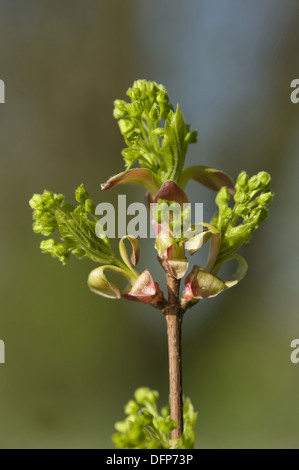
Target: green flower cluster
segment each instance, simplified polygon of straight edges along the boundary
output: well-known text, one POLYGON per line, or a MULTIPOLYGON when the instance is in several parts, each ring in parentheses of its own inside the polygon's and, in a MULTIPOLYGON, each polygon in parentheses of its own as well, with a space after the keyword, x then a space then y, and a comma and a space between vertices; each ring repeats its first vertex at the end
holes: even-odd
POLYGON ((168 407, 164 407, 159 414, 157 406, 157 399, 159 395, 157 391, 153 391, 145 387, 136 390, 134 400, 130 400, 125 407, 125 412, 128 416, 124 421, 115 423, 115 427, 118 432, 112 436, 113 443, 117 448, 130 449, 192 449, 194 445, 194 428, 197 416, 189 399, 185 399, 183 412, 184 418, 184 430, 181 438, 176 440, 171 440, 171 431, 177 427, 176 423, 170 418, 170 412, 168 407))
POLYGON ((119 264, 111 250, 108 239, 103 230, 101 233, 101 238, 97 237, 95 228, 97 219, 94 217, 95 207, 82 183, 75 192, 76 201, 80 204, 75 207, 65 202, 65 196, 61 194, 54 194, 49 191, 44 191, 43 194, 34 194, 29 203, 33 211, 33 231, 48 237, 56 232, 59 236, 61 242, 54 241, 54 238, 49 238, 41 242, 40 247, 43 253, 50 253, 52 257, 57 258, 65 265, 69 261, 71 253, 75 255, 79 258, 86 256, 97 262, 119 264))
POLYGON ((151 169, 163 183, 168 179, 177 180, 184 164, 185 157, 189 143, 196 142, 197 131, 190 132, 190 126, 185 124, 183 116, 178 107, 175 113, 171 104, 165 87, 154 82, 138 79, 126 93, 131 100, 130 104, 120 99, 114 102, 114 117, 119 120, 119 127, 128 147, 121 151, 127 168, 131 167, 135 161, 139 160, 141 167, 151 169), (160 123, 165 120, 165 127, 160 123))
POLYGON ((242 244, 250 241, 252 233, 260 224, 264 220, 269 216, 269 212, 266 206, 271 203, 274 195, 269 186, 271 181, 271 177, 267 172, 263 171, 250 178, 244 170, 239 175, 235 186, 236 191, 233 197, 235 203, 232 209, 229 205, 231 198, 229 191, 226 187, 222 187, 217 194, 216 200, 219 210, 210 223, 222 233, 220 250, 213 272, 217 272, 219 263, 222 264, 224 260, 238 250, 242 244))

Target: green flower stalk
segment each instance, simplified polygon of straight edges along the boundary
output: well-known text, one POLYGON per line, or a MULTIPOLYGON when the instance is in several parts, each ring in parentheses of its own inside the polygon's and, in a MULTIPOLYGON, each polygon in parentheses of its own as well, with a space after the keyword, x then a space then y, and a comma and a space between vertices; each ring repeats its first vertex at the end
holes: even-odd
POLYGON ((150 218, 155 234, 155 249, 166 278, 168 295, 166 297, 148 270, 136 271, 141 256, 138 239, 129 233, 119 240, 119 255, 113 252, 106 234, 95 212, 95 207, 82 183, 75 192, 76 206, 68 204, 63 195, 45 191, 41 194, 34 194, 30 202, 33 213, 33 231, 46 237, 40 244, 42 252, 60 260, 63 265, 69 262, 71 255, 81 258, 87 257, 93 260, 97 265, 88 276, 88 285, 92 292, 110 299, 123 299, 151 305, 162 312, 166 319, 168 337, 170 405, 159 412, 156 404, 158 393, 147 388, 138 389, 133 400, 125 406, 126 420, 116 424, 117 433, 112 437, 116 447, 132 449, 143 448, 161 449, 178 448, 192 448, 194 444, 194 428, 196 417, 190 399, 183 400, 182 385, 181 329, 185 313, 203 299, 214 297, 236 285, 245 277, 248 267, 247 262, 238 252, 242 245, 249 242, 254 231, 269 215, 268 206, 273 198, 270 175, 263 170, 250 178, 244 170, 239 175, 235 184, 229 176, 221 170, 201 165, 184 168, 189 145, 196 142, 197 134, 185 121, 179 106, 173 107, 164 86, 144 80, 137 80, 127 92, 129 102, 117 99, 114 103, 114 116, 117 120, 126 145, 122 152, 125 164, 125 170, 109 179, 101 186, 104 191, 125 183, 140 185, 145 189, 150 218), (189 202, 184 190, 190 178, 217 192, 216 203, 218 210, 210 222, 192 223, 190 209, 184 205, 189 202), (204 266, 191 265, 192 255, 209 242, 209 253, 204 266), (230 279, 221 279, 218 274, 223 264, 232 261, 237 262, 237 270, 230 279), (127 280, 127 286, 123 291, 106 277, 111 271, 127 280), (185 287, 181 296, 179 291, 183 278, 185 287))

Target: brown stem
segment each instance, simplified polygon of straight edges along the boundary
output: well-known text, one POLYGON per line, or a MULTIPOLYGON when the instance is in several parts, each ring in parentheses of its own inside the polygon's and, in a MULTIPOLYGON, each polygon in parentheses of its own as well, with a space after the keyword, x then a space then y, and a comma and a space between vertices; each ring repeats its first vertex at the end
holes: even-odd
POLYGON ((172 431, 172 439, 176 439, 180 438, 183 430, 183 411, 182 388, 181 346, 181 334, 182 312, 180 306, 179 292, 180 288, 180 280, 176 279, 168 273, 166 273, 168 290, 168 304, 164 311, 166 317, 168 338, 169 368, 170 401, 171 418, 178 424, 178 428, 172 431))

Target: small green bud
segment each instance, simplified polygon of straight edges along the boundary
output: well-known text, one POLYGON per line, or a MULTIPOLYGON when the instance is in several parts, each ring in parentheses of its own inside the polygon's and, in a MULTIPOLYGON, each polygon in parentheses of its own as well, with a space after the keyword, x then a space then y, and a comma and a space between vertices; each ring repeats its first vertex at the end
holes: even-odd
POLYGON ((164 137, 165 132, 164 128, 157 128, 153 130, 153 134, 154 134, 161 139, 165 138, 164 137))
POLYGON ((230 200, 230 194, 227 188, 228 187, 223 186, 218 192, 217 196, 216 197, 216 203, 218 206, 219 207, 223 205, 221 204, 227 204, 230 200))
POLYGON ((55 216, 49 212, 44 212, 37 222, 34 223, 33 228, 34 232, 39 233, 40 233, 45 236, 48 236, 55 232, 57 228, 57 222, 55 216))
POLYGON ((168 406, 164 406, 161 410, 161 415, 165 418, 170 415, 170 410, 168 406))
POLYGON ((147 94, 147 81, 145 80, 138 80, 133 83, 133 87, 128 89, 127 94, 131 99, 133 101, 141 99, 142 99, 145 97, 143 96, 147 94))
POLYGON ((33 219, 37 221, 38 220, 41 218, 44 213, 44 210, 40 210, 36 209, 33 212, 33 219))
POLYGON ((134 125, 130 119, 122 119, 118 121, 119 129, 120 127, 120 132, 124 135, 133 130, 134 126, 134 125))
POLYGON ((263 187, 262 183, 259 178, 255 175, 249 179, 249 190, 251 191, 255 191, 261 189, 263 187))
POLYGON ((162 107, 161 105, 162 113, 162 118, 166 120, 166 119, 170 122, 172 122, 175 116, 175 111, 174 113, 173 109, 167 110, 167 113, 162 107))
POLYGON ((227 219, 231 218, 232 214, 232 210, 224 204, 219 207, 219 213, 222 219, 227 219))
POLYGON ((91 199, 87 199, 85 202, 85 211, 91 213, 89 214, 94 214, 95 212, 95 207, 91 199))
MULTIPOLYGON (((71 253, 72 252, 68 250, 67 254, 63 257, 59 258, 60 262, 64 265, 65 265, 69 262, 71 253)), ((84 256, 85 256, 85 254, 81 256, 81 258, 84 256)), ((80 256, 78 256, 79 258, 80 258, 80 256)))
POLYGON ((73 211, 74 213, 79 214, 83 216, 85 216, 85 207, 82 207, 82 205, 78 205, 73 211))
POLYGON ((54 197, 54 201, 55 205, 62 206, 60 205, 65 204, 65 196, 62 194, 55 194, 53 195, 54 197))
POLYGON ((237 179, 236 185, 236 189, 238 190, 240 189, 247 193, 248 189, 248 184, 249 178, 246 172, 244 171, 242 171, 239 175, 237 179))
POLYGON ((160 90, 157 95, 157 101, 160 106, 161 110, 161 117, 164 119, 168 118, 169 114, 169 113, 172 109, 172 107, 169 103, 169 98, 167 93, 165 89, 164 90, 160 90))
POLYGON ((127 94, 132 101, 139 100, 141 97, 141 91, 137 88, 132 88, 134 87, 127 89, 127 94))
POLYGON ((115 425, 114 424, 116 430, 122 433, 127 433, 129 429, 129 422, 125 420, 125 421, 116 422, 115 425))
POLYGON ((150 96, 154 96, 155 98, 157 91, 158 93, 159 88, 156 82, 150 81, 151 82, 147 82, 147 87, 146 85, 148 95, 150 96))
POLYGON ((114 102, 114 106, 113 115, 116 119, 120 119, 125 117, 127 114, 126 102, 122 100, 115 100, 114 102))
POLYGON ((58 244, 54 246, 53 253, 56 257, 60 258, 65 256, 66 255, 68 251, 65 245, 63 244, 58 244))
POLYGON ((124 150, 123 148, 122 152, 121 152, 124 158, 126 165, 127 168, 131 168, 130 167, 136 160, 140 158, 141 154, 140 149, 133 146, 130 147, 126 147, 124 150))
POLYGON ((130 400, 125 407, 125 413, 128 415, 136 415, 137 413, 140 409, 139 405, 134 400, 130 400))
POLYGON ((269 211, 267 207, 263 206, 258 206, 253 210, 251 214, 252 218, 251 220, 254 220, 257 226, 266 219, 269 215, 269 211))
POLYGON ((235 214, 244 218, 247 217, 250 211, 250 208, 245 204, 238 204, 234 209, 235 214))
POLYGON ((30 207, 34 210, 38 209, 42 209, 43 205, 43 200, 41 195, 39 194, 34 194, 30 200, 29 203, 30 207))
POLYGON ((245 204, 249 202, 250 198, 250 196, 246 193, 242 191, 237 191, 234 196, 234 199, 237 204, 245 204))
POLYGON ((153 422, 154 426, 162 433, 165 434, 171 431, 172 429, 172 424, 169 419, 167 420, 160 416, 156 416, 158 417, 154 417, 153 422))
POLYGON ((188 132, 185 138, 185 142, 189 144, 196 143, 197 141, 198 131, 196 130, 191 131, 193 132, 188 132))
POLYGON ((47 253, 52 255, 52 257, 57 258, 65 265, 68 262, 69 258, 69 253, 67 247, 63 244, 56 244, 56 243, 53 239, 49 239, 47 240, 43 240, 40 245, 40 248, 43 253, 47 253))
POLYGON ((75 193, 75 197, 77 201, 78 202, 84 205, 86 200, 89 198, 89 195, 85 188, 83 184, 82 184, 76 189, 75 193))
POLYGON ((34 233, 41 233, 41 232, 43 228, 40 222, 39 221, 35 221, 33 224, 33 229, 34 233))
POLYGON ((160 107, 156 102, 152 107, 150 112, 149 115, 150 120, 154 121, 158 121, 160 118, 160 107))
POLYGON ((130 116, 134 118, 137 118, 141 116, 143 111, 143 107, 141 102, 139 101, 133 101, 133 102, 126 105, 127 111, 130 116))
POLYGON ((161 104, 161 105, 165 104, 164 105, 169 103, 169 97, 165 89, 164 90, 160 90, 157 94, 157 103, 161 104))
POLYGON ((270 204, 272 202, 274 195, 272 191, 267 192, 262 194, 261 193, 257 200, 258 204, 262 205, 262 206, 270 204))
POLYGON ((257 177, 263 187, 263 188, 267 188, 269 185, 271 181, 271 177, 270 174, 264 171, 262 171, 257 174, 257 177))
MULTIPOLYGON (((38 194, 34 194, 30 200, 29 203, 30 207, 35 211, 40 211, 39 214, 45 210, 49 208, 54 204, 54 200, 53 195, 50 191, 45 190, 43 194, 42 195, 38 194)), ((38 216, 35 217, 38 218, 38 216)))
POLYGON ((127 144, 131 146, 137 143, 141 132, 140 129, 137 128, 129 132, 125 135, 125 140, 127 144))
MULTIPOLYGON (((147 426, 152 424, 153 420, 153 416, 151 412, 144 408, 141 415, 142 421, 143 426, 147 426)), ((148 401, 150 400, 146 400, 144 401, 148 401)))
MULTIPOLYGON (((56 228, 57 227, 51 226, 47 226, 49 227, 42 226, 41 230, 38 233, 40 233, 45 236, 49 236, 53 234, 55 232, 56 228)), ((36 234, 35 225, 35 224, 34 225, 33 230, 36 234)))
POLYGON ((141 404, 145 404, 146 402, 155 403, 159 395, 157 391, 150 390, 150 389, 146 387, 144 387, 137 389, 135 392, 135 398, 137 402, 141 404))
POLYGON ((173 112, 173 110, 172 105, 161 105, 161 116, 164 120, 168 119, 169 115, 169 113, 173 112))
POLYGON ((52 253, 55 246, 55 241, 52 239, 46 239, 48 240, 43 240, 40 245, 40 247, 43 252, 52 253))
POLYGON ((47 190, 45 190, 42 195, 42 200, 44 205, 48 207, 49 205, 53 204, 54 199, 53 194, 51 191, 47 190))
POLYGON ((175 115, 175 113, 172 109, 168 112, 167 116, 167 120, 171 121, 170 122, 174 119, 175 115))
POLYGON ((133 88, 136 89, 140 90, 142 92, 146 92, 147 90, 147 86, 149 82, 145 79, 138 79, 140 80, 136 80, 133 85, 133 88))

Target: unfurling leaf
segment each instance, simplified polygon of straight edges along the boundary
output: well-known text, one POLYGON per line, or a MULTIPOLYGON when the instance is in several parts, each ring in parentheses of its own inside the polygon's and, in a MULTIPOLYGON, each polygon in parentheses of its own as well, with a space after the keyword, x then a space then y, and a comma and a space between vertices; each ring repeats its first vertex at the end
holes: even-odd
POLYGON ((236 254, 231 256, 221 263, 215 266, 212 273, 207 272, 197 266, 194 266, 191 272, 185 280, 185 289, 183 294, 182 303, 182 308, 188 308, 201 299, 214 297, 226 290, 238 284, 238 282, 244 278, 247 272, 248 266, 246 260, 241 256, 236 254), (238 262, 238 267, 236 271, 230 279, 226 281, 223 281, 216 276, 217 272, 224 263, 234 259, 238 262))
POLYGON ((165 261, 165 265, 167 269, 172 276, 177 279, 182 279, 185 275, 187 271, 189 266, 189 262, 186 258, 178 259, 174 259, 167 257, 165 261))
POLYGON ((226 186, 231 194, 234 194, 235 191, 233 181, 226 173, 221 170, 219 170, 205 166, 199 165, 187 168, 182 172, 179 183, 183 190, 191 178, 196 181, 213 190, 218 191, 221 187, 226 186))
POLYGON ((130 235, 125 235, 127 236, 122 237, 119 243, 119 250, 121 257, 128 268, 133 272, 134 272, 134 267, 136 267, 139 261, 140 257, 140 249, 139 244, 137 238, 134 237, 130 235), (131 244, 132 252, 130 259, 129 259, 126 247, 124 241, 124 240, 128 240, 131 244))
POLYGON ((154 199, 154 203, 158 203, 159 199, 171 202, 175 202, 179 204, 182 208, 184 203, 185 204, 189 202, 187 196, 183 190, 173 181, 169 180, 168 180, 163 183, 163 184, 157 193, 154 199))
POLYGON ((182 279, 188 270, 189 262, 185 256, 185 251, 183 243, 177 242, 172 235, 172 234, 167 231, 161 231, 158 235, 156 241, 155 247, 161 260, 163 266, 171 275, 177 279, 182 279))
POLYGON ((105 190, 110 189, 114 187, 119 184, 126 183, 143 186, 147 191, 154 196, 158 191, 160 187, 159 182, 151 170, 143 168, 137 168, 135 169, 131 169, 116 175, 112 177, 105 183, 101 185, 102 189, 105 190))
POLYGON ((147 304, 151 304, 156 307, 160 308, 165 302, 163 292, 161 291, 158 283, 154 281, 149 271, 146 269, 134 282, 131 288, 126 290, 127 291, 123 294, 123 298, 134 301, 138 301, 147 304))
POLYGON ((185 299, 192 300, 190 301, 213 297, 225 290, 225 284, 218 278, 209 273, 207 273, 202 269, 197 266, 194 266, 190 274, 186 277, 185 284, 186 288, 183 297, 185 299))
POLYGON ((149 271, 145 270, 136 280, 129 292, 129 295, 137 297, 151 297, 155 295, 156 294, 156 290, 154 281, 149 271))
POLYGON ((236 260, 238 263, 238 267, 234 274, 231 277, 231 278, 226 281, 225 282, 226 287, 229 288, 234 286, 246 276, 248 269, 248 265, 245 259, 241 256, 237 254, 233 254, 221 262, 216 265, 213 269, 212 273, 217 273, 223 264, 230 261, 231 260, 236 260))
POLYGON ((119 267, 110 265, 105 265, 92 270, 88 279, 88 286, 96 294, 112 299, 118 299, 122 298, 133 301, 141 302, 147 304, 151 304, 156 307, 161 308, 164 302, 165 302, 163 294, 158 285, 153 279, 149 271, 145 270, 142 274, 137 273, 136 271, 133 273, 119 267), (128 281, 129 284, 122 294, 119 288, 108 280, 105 274, 108 270, 109 271, 122 277, 128 281))
POLYGON ((88 285, 91 290, 95 293, 104 297, 112 299, 120 299, 121 295, 120 290, 115 285, 108 281, 105 275, 105 271, 109 271, 114 273, 120 275, 130 282, 134 282, 131 276, 124 270, 115 266, 108 265, 104 266, 101 266, 91 271, 88 278, 88 285))

